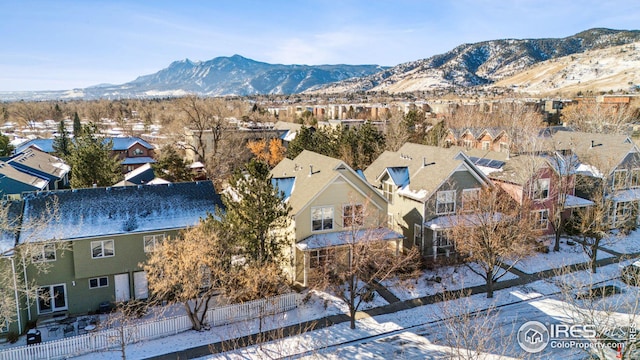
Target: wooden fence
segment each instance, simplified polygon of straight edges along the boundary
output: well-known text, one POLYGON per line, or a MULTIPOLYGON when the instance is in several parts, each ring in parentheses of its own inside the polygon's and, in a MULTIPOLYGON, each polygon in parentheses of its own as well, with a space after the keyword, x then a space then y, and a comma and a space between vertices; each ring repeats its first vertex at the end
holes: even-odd
MULTIPOLYGON (((0 351, 0 360, 48 359, 61 359, 103 350, 116 349, 120 346, 146 340, 177 334, 191 329, 192 325, 187 315, 178 316, 151 320, 152 321, 138 323, 117 329, 108 329, 48 342, 26 346, 15 347, 0 351)), ((287 294, 265 299, 261 299, 241 304, 236 304, 210 309, 207 313, 206 320, 212 326, 217 326, 287 311, 297 307, 300 303, 302 298, 300 294, 294 293, 287 294)))

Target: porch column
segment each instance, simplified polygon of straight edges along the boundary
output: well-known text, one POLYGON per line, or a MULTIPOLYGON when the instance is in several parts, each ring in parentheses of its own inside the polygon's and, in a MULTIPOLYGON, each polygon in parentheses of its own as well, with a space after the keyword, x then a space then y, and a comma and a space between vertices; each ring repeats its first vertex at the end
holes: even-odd
POLYGON ((396 239, 396 248, 395 255, 397 256, 399 255, 400 239, 396 239))
POLYGON ((307 287, 308 283, 308 277, 309 257, 309 253, 308 251, 304 251, 303 254, 303 286, 307 287))

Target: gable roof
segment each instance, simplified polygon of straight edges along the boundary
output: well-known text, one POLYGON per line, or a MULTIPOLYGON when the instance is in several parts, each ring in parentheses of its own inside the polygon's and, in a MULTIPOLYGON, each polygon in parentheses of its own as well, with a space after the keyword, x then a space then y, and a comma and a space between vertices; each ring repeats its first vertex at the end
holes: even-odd
POLYGON ((596 167, 601 171, 609 171, 622 162, 629 153, 638 151, 638 148, 629 136, 620 134, 600 134, 581 132, 558 131, 546 140, 545 146, 550 150, 572 150, 578 157, 581 163, 588 164, 596 167))
POLYGON ((22 171, 27 171, 30 169, 50 175, 61 180, 70 170, 70 166, 66 164, 63 160, 59 158, 42 151, 31 148, 29 148, 17 154, 6 162, 22 171))
MULTIPOLYGON (((107 142, 111 140, 113 144, 112 150, 117 151, 124 151, 128 149, 136 143, 137 143, 150 150, 155 148, 146 141, 138 137, 104 137, 102 141, 107 142)), ((31 147, 33 147, 39 150, 48 153, 56 152, 53 147, 54 139, 50 138, 48 139, 35 139, 27 141, 16 147, 15 154, 20 153, 31 147)))
MULTIPOLYGON (((292 209, 292 214, 296 214, 301 210, 318 194, 329 184, 344 171, 353 173, 355 180, 365 187, 370 187, 370 185, 341 160, 322 155, 308 150, 304 150, 293 160, 286 158, 278 164, 275 168, 271 170, 272 180, 285 195, 290 191, 288 201, 292 209)), ((378 192, 372 189, 372 193, 381 196, 378 192)))
POLYGON ((49 239, 54 238, 66 240, 169 229, 184 228, 195 225, 209 213, 213 214, 216 208, 223 208, 222 202, 211 181, 204 181, 157 185, 147 185, 104 188, 92 188, 32 193, 24 196, 24 229, 31 229, 28 225, 47 215, 48 208, 57 203, 58 216, 50 220, 46 225, 33 230, 23 231, 20 235, 21 242, 27 239, 49 239))
POLYGON ((415 198, 425 199, 430 194, 439 188, 441 184, 447 180, 455 170, 463 166, 469 168, 472 173, 484 182, 490 182, 488 178, 470 162, 466 155, 458 148, 446 148, 410 143, 405 143, 397 152, 385 151, 363 172, 370 184, 378 185, 382 175, 390 168, 404 168, 409 177, 408 182, 403 182, 404 186, 398 187, 402 190, 401 194, 406 195, 413 193, 415 198))
POLYGON ((41 178, 18 170, 8 164, 4 162, 0 162, 0 180, 1 182, 4 178, 8 178, 21 183, 25 184, 34 188, 34 190, 41 190, 46 188, 50 181, 41 178))

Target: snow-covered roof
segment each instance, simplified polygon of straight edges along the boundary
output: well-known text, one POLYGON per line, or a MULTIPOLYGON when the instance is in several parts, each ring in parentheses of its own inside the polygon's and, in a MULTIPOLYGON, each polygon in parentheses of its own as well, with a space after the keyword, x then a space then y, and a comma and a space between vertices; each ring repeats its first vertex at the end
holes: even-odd
POLYGON ((149 163, 147 163, 131 171, 124 176, 124 181, 129 182, 136 185, 143 184, 147 183, 155 178, 154 170, 149 163))
POLYGON ((195 225, 209 213, 214 214, 216 207, 224 207, 211 181, 201 181, 159 185, 146 185, 105 188, 94 188, 33 193, 24 196, 24 229, 30 229, 29 224, 47 215, 47 208, 57 203, 59 216, 36 230, 23 231, 20 235, 20 242, 44 240, 53 238, 60 239, 73 239, 189 227, 195 225))
POLYGON ((122 161, 122 165, 135 165, 140 164, 157 163, 155 162, 157 161, 150 157, 127 157, 122 161))
POLYGON ((154 147, 143 139, 136 137, 113 137, 111 138, 105 138, 105 141, 111 140, 113 145, 113 150, 118 151, 123 151, 128 149, 136 143, 138 143, 144 147, 150 150, 154 149, 154 147))
MULTIPOLYGON (((448 215, 437 217, 428 221, 424 221, 424 227, 429 228, 433 230, 444 229, 448 229, 458 225, 469 226, 474 226, 474 224, 480 222, 480 220, 485 220, 481 217, 488 217, 489 214, 467 214, 463 215, 448 215)), ((504 215, 500 213, 492 214, 492 221, 498 221, 503 218, 504 215)))
POLYGON ((613 194, 611 196, 612 200, 619 202, 637 201, 640 200, 640 189, 626 189, 628 190, 623 190, 617 191, 613 194))
POLYGON ((385 241, 398 239, 402 239, 403 235, 387 228, 381 227, 382 228, 370 229, 362 229, 357 231, 354 236, 352 231, 342 231, 318 234, 312 235, 297 243, 296 247, 302 251, 345 245, 355 242, 385 241))
POLYGON ((572 208, 578 208, 592 206, 594 205, 594 202, 590 200, 579 197, 572 195, 567 194, 566 197, 564 207, 565 209, 572 208))
POLYGON ((11 255, 12 251, 16 244, 16 239, 17 237, 16 232, 19 227, 19 222, 22 209, 22 201, 13 201, 9 202, 6 202, 0 205, 4 208, 1 211, 3 217, 7 217, 3 221, 7 222, 0 230, 0 254, 5 255, 11 255))

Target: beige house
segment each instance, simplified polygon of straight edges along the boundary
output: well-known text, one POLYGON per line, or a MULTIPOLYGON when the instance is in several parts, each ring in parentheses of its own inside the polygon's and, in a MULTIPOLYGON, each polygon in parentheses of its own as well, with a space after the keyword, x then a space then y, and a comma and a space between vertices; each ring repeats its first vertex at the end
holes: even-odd
POLYGON ((285 200, 291 207, 292 218, 290 232, 291 239, 289 275, 294 281, 306 286, 313 280, 314 270, 335 259, 337 252, 346 251, 349 244, 370 241, 387 241, 394 251, 400 251, 402 235, 385 227, 387 212, 387 200, 362 177, 342 161, 309 151, 303 151, 294 159, 285 159, 272 170, 272 182, 285 195, 285 200))

